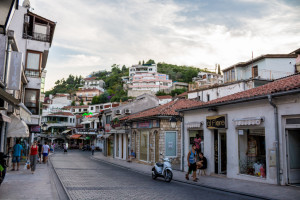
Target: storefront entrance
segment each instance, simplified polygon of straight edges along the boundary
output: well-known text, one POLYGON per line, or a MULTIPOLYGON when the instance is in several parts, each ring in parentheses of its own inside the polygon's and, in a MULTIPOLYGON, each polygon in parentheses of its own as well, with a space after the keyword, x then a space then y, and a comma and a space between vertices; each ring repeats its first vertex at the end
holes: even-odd
POLYGON ((214 130, 214 140, 215 164, 215 173, 218 174, 226 174, 227 172, 227 153, 226 136, 226 132, 218 131, 219 130, 214 130))
POLYGON ((148 161, 149 159, 148 157, 149 153, 148 155, 149 147, 148 149, 149 141, 149 132, 147 131, 141 131, 140 142, 140 160, 144 161, 148 161))
POLYGON ((299 129, 297 130, 288 130, 287 139, 287 144, 288 160, 287 158, 288 166, 288 180, 289 184, 295 184, 300 185, 300 131, 299 129))

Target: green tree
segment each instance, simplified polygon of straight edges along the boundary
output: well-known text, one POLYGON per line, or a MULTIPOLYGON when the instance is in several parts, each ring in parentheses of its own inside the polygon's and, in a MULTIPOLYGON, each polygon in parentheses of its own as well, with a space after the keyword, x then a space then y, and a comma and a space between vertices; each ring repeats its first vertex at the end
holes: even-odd
POLYGON ((71 106, 75 106, 76 105, 74 100, 73 102, 72 100, 71 105, 71 106))
POLYGON ((156 94, 156 96, 160 96, 169 95, 163 91, 158 91, 156 94))

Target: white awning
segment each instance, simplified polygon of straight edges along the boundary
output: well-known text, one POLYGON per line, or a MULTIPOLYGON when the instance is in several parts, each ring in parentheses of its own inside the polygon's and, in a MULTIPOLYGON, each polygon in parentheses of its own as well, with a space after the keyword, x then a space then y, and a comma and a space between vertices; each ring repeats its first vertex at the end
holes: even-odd
POLYGON ((71 129, 67 130, 66 130, 61 133, 67 133, 71 131, 71 129))
POLYGON ((7 133, 7 137, 29 137, 29 130, 27 124, 22 120, 21 120, 16 117, 12 116, 11 119, 12 119, 11 123, 8 124, 7 133))
POLYGON ((84 121, 82 122, 80 123, 82 124, 89 124, 93 121, 84 121))
POLYGON ((251 126, 255 125, 257 126, 261 124, 261 122, 265 121, 264 120, 264 117, 255 117, 251 118, 247 118, 237 119, 233 119, 234 122, 236 126, 249 126, 253 125, 251 126))

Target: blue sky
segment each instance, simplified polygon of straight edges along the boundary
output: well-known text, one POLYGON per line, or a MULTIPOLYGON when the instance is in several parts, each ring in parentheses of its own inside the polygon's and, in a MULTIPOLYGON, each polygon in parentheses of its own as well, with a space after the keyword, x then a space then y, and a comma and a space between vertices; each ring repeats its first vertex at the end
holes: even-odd
POLYGON ((211 0, 207 1, 195 0, 55 0, 48 1, 40 0, 30 0, 33 12, 51 20, 57 22, 54 38, 50 52, 47 65, 46 89, 52 88, 56 80, 66 77, 70 74, 86 76, 91 72, 105 69, 109 70, 111 65, 117 64, 129 66, 133 64, 137 64, 139 60, 153 59, 157 62, 165 62, 173 64, 195 66, 195 67, 213 69, 216 63, 220 64, 222 69, 239 62, 249 60, 253 51, 254 57, 262 54, 279 53, 288 53, 300 47, 300 0, 285 1, 281 0, 211 0))

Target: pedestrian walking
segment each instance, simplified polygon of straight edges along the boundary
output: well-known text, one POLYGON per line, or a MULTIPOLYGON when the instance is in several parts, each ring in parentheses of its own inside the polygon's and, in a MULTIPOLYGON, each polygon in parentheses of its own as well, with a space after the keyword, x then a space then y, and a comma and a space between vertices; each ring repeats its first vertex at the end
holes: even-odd
POLYGON ((68 150, 67 145, 67 144, 66 142, 63 146, 64 150, 64 153, 67 153, 67 148, 68 150))
POLYGON ((188 166, 189 166, 188 173, 186 175, 186 179, 189 180, 189 175, 192 171, 193 172, 193 176, 192 174, 193 180, 195 182, 197 182, 196 171, 196 154, 197 156, 196 149, 196 145, 194 144, 193 143, 192 148, 189 152, 187 156, 188 166))
POLYGON ((94 155, 95 147, 93 143, 91 147, 92 153, 92 155, 94 155))
POLYGON ((30 160, 30 165, 32 174, 34 174, 35 171, 38 158, 38 146, 36 141, 34 141, 33 145, 31 147, 29 152, 30 160))
POLYGON ((198 154, 201 152, 201 139, 199 134, 196 134, 196 139, 195 137, 194 142, 196 146, 197 155, 198 154))
POLYGON ((13 161, 13 167, 12 171, 15 171, 15 165, 17 162, 17 171, 19 171, 20 162, 20 158, 22 154, 23 150, 23 148, 21 144, 20 146, 20 142, 18 139, 16 143, 13 147, 13 158, 12 163, 13 161))
POLYGON ((39 163, 42 163, 42 148, 43 146, 39 140, 38 142, 38 153, 39 159, 39 163))
POLYGON ((50 153, 50 148, 47 142, 46 141, 42 148, 43 156, 43 162, 46 163, 47 163, 48 157, 49 151, 50 153))

